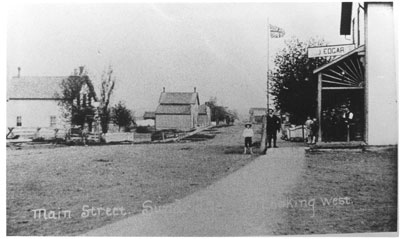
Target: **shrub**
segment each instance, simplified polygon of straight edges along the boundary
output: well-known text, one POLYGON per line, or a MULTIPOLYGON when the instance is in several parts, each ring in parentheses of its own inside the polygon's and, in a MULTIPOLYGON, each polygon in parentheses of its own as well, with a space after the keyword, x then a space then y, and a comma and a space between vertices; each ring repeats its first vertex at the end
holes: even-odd
POLYGON ((150 127, 144 126, 139 126, 136 128, 136 132, 139 133, 149 133, 151 132, 149 128, 150 127))

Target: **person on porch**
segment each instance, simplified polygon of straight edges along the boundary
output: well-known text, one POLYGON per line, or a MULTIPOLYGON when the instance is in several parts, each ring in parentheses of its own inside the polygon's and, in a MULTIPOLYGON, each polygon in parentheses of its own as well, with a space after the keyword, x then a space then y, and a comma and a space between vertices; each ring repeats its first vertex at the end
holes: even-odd
POLYGON ((327 133, 327 141, 329 142, 338 140, 338 132, 339 118, 336 112, 336 108, 332 108, 330 112, 328 120, 327 133))
POLYGON ((354 115, 350 110, 348 106, 344 107, 344 111, 342 115, 342 119, 344 126, 344 133, 345 137, 348 141, 352 139, 352 134, 353 128, 352 130, 354 115))
POLYGON ((313 122, 310 116, 307 116, 307 120, 305 121, 306 131, 306 143, 311 143, 311 126, 313 122))
POLYGON ((319 123, 317 119, 318 118, 313 118, 313 123, 311 125, 311 144, 316 144, 318 137, 319 123))

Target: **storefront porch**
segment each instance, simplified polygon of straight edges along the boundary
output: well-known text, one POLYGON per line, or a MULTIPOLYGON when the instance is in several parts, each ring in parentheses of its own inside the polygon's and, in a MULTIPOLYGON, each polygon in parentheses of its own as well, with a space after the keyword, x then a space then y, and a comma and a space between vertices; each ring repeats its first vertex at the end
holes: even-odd
POLYGON ((337 58, 331 62, 314 70, 314 74, 318 74, 318 94, 317 99, 318 103, 317 114, 317 118, 319 123, 318 144, 316 147, 320 146, 338 148, 343 147, 358 147, 364 144, 366 128, 365 81, 364 65, 365 47, 361 46, 337 58))

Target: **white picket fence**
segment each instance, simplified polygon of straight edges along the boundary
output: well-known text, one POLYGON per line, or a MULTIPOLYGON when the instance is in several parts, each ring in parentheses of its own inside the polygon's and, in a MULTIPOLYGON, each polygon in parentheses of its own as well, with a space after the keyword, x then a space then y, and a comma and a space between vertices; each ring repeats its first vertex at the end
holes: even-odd
POLYGON ((16 138, 22 140, 26 139, 25 140, 29 139, 30 140, 40 138, 48 140, 57 138, 58 139, 64 139, 67 132, 65 129, 59 129, 43 127, 44 128, 30 127, 15 127, 13 128, 8 128, 7 131, 7 139, 11 139, 16 138))
MULTIPOLYGON (((66 139, 67 129, 44 128, 30 127, 15 127, 13 128, 7 128, 7 140, 11 142, 30 141, 37 139, 51 140, 58 139, 66 139)), ((151 133, 121 132, 113 132, 102 135, 106 142, 151 142, 151 133)), ((99 134, 89 134, 87 140, 92 141, 100 141, 99 134)))
POLYGON ((104 139, 106 143, 117 142, 136 142, 134 143, 141 142, 150 142, 151 140, 151 134, 149 133, 145 133, 127 132, 120 132, 116 133, 107 133, 103 135, 103 139, 104 139))

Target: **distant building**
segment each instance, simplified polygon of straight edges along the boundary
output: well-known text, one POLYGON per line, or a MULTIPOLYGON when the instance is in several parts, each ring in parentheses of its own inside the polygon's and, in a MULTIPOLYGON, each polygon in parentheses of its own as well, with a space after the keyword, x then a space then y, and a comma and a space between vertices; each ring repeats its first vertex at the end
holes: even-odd
POLYGON ((203 104, 199 106, 198 117, 198 125, 201 126, 209 126, 211 123, 211 111, 210 107, 205 104, 203 104))
POLYGON ((143 116, 142 118, 137 118, 135 121, 136 125, 139 126, 150 127, 154 127, 155 125, 155 112, 153 111, 146 111, 143 116))
POLYGON ((193 129, 197 126, 198 123, 199 97, 195 87, 194 92, 165 92, 165 87, 160 96, 159 100, 159 104, 155 112, 155 126, 157 130, 166 129, 174 129, 187 131, 193 129))
MULTIPOLYGON (((63 80, 68 78, 68 76, 20 76, 20 68, 18 74, 18 75, 9 80, 7 87, 7 127, 23 127, 58 128, 63 128, 67 124, 62 116, 61 109, 59 105, 60 99, 58 95, 61 93, 61 89, 60 85, 63 80)), ((81 89, 81 101, 87 104, 96 100, 95 93, 91 94, 88 92, 93 90, 92 86, 88 87, 88 85, 84 84, 81 89), (89 99, 89 95, 94 95, 95 100, 89 99)))
POLYGON ((155 120, 155 112, 145 112, 143 116, 144 121, 145 120, 149 120, 150 119, 155 120))
POLYGON ((267 108, 251 108, 249 111, 249 116, 250 114, 249 120, 250 122, 255 123, 262 123, 262 117, 266 115, 267 115, 267 108))

